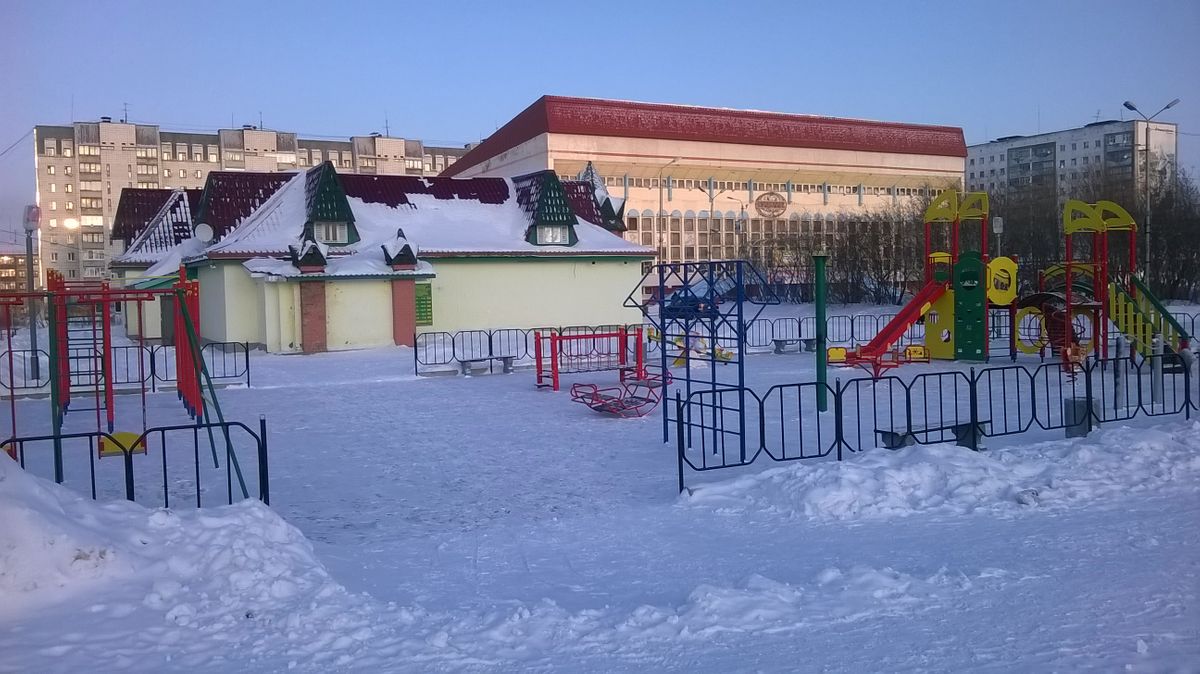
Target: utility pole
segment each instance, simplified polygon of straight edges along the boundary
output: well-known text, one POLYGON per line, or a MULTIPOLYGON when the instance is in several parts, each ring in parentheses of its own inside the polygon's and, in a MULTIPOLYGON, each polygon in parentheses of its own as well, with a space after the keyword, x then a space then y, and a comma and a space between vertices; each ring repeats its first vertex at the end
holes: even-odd
MULTIPOLYGON (((38 229, 40 225, 40 208, 35 205, 30 205, 25 208, 24 227, 26 235, 26 291, 32 295, 35 288, 35 278, 33 262, 33 235, 38 229)), ((31 363, 31 375, 36 382, 40 379, 40 359, 38 353, 37 304, 35 297, 29 296, 27 305, 30 335, 31 363)))
POLYGON ((1145 122, 1145 135, 1144 150, 1145 154, 1144 185, 1145 215, 1143 226, 1145 234, 1144 242, 1145 252, 1145 260, 1143 266, 1143 275, 1148 288, 1151 282, 1150 268, 1151 254, 1151 213, 1150 162, 1151 158, 1150 141, 1150 124, 1161 113, 1175 106, 1180 102, 1180 98, 1175 98, 1153 115, 1147 116, 1131 101, 1127 100, 1122 104, 1125 108, 1136 113, 1142 117, 1145 122))

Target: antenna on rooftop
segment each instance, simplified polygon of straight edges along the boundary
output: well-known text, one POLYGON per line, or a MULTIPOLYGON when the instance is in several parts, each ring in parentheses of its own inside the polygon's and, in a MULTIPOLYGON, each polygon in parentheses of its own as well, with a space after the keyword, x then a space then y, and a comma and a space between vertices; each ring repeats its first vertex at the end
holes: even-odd
POLYGON ((385 108, 384 114, 385 112, 385 134, 384 132, 385 137, 390 137, 390 132, 388 118, 388 114, 385 108))
POLYGON ((123 112, 122 123, 128 123, 128 103, 123 103, 123 112))
POLYGON ((1094 117, 1094 121, 1098 122, 1100 120, 1101 116, 1101 111, 1102 110, 1098 109, 1094 117))
POLYGON ((262 113, 263 112, 259 111, 259 122, 258 126, 259 130, 264 128, 263 123, 262 113))

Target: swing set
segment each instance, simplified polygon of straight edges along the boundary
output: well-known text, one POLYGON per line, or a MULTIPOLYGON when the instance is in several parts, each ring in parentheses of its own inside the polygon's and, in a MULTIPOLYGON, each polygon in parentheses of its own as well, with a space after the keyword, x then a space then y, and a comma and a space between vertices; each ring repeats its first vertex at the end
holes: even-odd
MULTIPOLYGON (((63 480, 62 439, 81 435, 77 432, 64 433, 64 423, 69 413, 93 412, 95 429, 87 434, 97 437, 96 457, 125 456, 128 482, 131 454, 146 454, 147 418, 147 365, 144 358, 144 304, 169 298, 175 337, 174 360, 177 394, 194 426, 206 428, 215 468, 218 462, 217 441, 212 428, 220 428, 225 438, 227 461, 235 472, 244 497, 248 496, 242 471, 232 450, 230 434, 206 364, 202 356, 199 334, 199 282, 188 278, 182 265, 176 281, 168 288, 140 289, 112 287, 108 280, 68 280, 54 270, 48 270, 45 292, 0 292, 0 324, 12 326, 14 311, 37 312, 37 303, 43 303, 49 342, 46 352, 26 352, 31 360, 46 355, 49 366, 45 374, 51 409, 51 423, 56 483, 63 480), (141 431, 117 431, 116 398, 119 373, 115 370, 112 316, 117 305, 125 305, 127 318, 137 321, 136 381, 132 372, 125 372, 121 384, 135 384, 141 411, 141 431)), ((0 443, 15 461, 23 443, 37 438, 19 438, 16 387, 18 373, 15 360, 20 347, 14 349, 12 329, 8 329, 6 359, 9 390, 10 436, 0 443)), ((132 393, 133 389, 123 385, 120 393, 132 393)), ((131 487, 126 493, 132 499, 131 487)))

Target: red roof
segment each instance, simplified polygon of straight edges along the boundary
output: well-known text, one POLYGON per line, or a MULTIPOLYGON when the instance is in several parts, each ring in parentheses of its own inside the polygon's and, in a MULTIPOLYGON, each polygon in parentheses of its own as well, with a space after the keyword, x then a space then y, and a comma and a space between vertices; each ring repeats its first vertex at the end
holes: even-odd
POLYGON ((340 174, 339 178, 347 196, 361 199, 367 203, 382 203, 394 207, 410 204, 409 194, 428 194, 442 200, 472 200, 487 204, 503 204, 509 197, 508 185, 503 178, 475 178, 469 179, 433 178, 414 176, 388 175, 340 174))
POLYGON ((173 189, 123 188, 120 193, 117 209, 113 220, 111 240, 123 240, 127 247, 162 208, 173 193, 173 189))
POLYGON ((454 176, 543 133, 711 142, 768 146, 880 152, 957 157, 965 157, 967 153, 962 129, 958 127, 923 125, 743 110, 552 96, 543 96, 441 173, 445 176, 454 176))
POLYGON ((193 220, 197 223, 204 223, 210 225, 218 239, 233 229, 288 181, 295 177, 295 173, 222 172, 214 171, 209 173, 202 195, 192 210, 193 220))

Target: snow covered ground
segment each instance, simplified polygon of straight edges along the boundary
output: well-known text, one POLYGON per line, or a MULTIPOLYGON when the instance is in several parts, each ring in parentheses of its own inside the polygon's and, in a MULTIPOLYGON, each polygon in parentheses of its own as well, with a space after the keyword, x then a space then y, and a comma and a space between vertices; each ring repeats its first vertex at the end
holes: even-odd
MULTIPOLYGON (((414 378, 410 350, 384 349, 340 354, 253 357, 255 387, 220 392, 227 415, 253 425, 263 413, 270 424, 272 508, 251 501, 197 511, 181 505, 169 511, 115 501, 96 502, 45 481, 47 463, 31 459, 28 473, 0 460, 0 671, 428 671, 432 670, 709 671, 1061 671, 1066 670, 1199 671, 1200 653, 1200 424, 1175 417, 1111 424, 1084 440, 1062 440, 1060 432, 1011 437, 978 455, 949 445, 870 451, 836 462, 770 464, 688 478, 693 494, 675 494, 675 452, 660 442, 660 419, 612 420, 569 402, 566 394, 534 390, 531 374, 414 378)), ((747 359, 752 386, 812 379, 812 355, 760 355, 747 359)), ((173 393, 150 396, 152 425, 185 421, 173 393)), ((48 425, 45 401, 25 400, 17 406, 23 432, 48 425)), ((102 497, 120 494, 112 461, 101 461, 102 497)), ((140 425, 136 397, 120 398, 119 424, 140 425)), ((135 456, 149 482, 159 456, 135 456)), ((70 414, 67 428, 88 428, 87 415, 70 414)))

